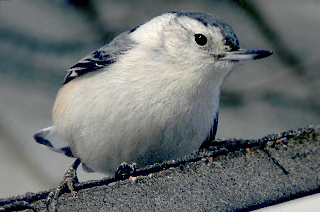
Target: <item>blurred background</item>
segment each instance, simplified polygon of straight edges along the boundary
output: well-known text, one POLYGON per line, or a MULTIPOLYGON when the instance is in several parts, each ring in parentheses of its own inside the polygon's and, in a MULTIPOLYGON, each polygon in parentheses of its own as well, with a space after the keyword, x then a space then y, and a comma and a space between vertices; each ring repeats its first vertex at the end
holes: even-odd
MULTIPOLYGON (((67 69, 87 54, 103 45, 122 32, 131 29, 153 17, 169 11, 193 11, 211 13, 223 19, 233 27, 239 39, 241 48, 254 49, 266 49, 274 51, 274 55, 265 59, 241 63, 226 79, 222 88, 221 104, 217 139, 237 138, 252 139, 287 130, 310 125, 319 124, 320 106, 320 0, 267 0, 202 0, 198 1, 186 0, 116 0, 0 0, 0 171, 0 198, 19 195, 28 192, 36 192, 57 186, 66 171, 74 160, 44 148, 33 141, 33 134, 43 128, 51 125, 51 112, 57 91, 62 85, 67 69)), ((104 175, 83 173, 79 168, 79 177, 80 181, 105 177, 104 175)))

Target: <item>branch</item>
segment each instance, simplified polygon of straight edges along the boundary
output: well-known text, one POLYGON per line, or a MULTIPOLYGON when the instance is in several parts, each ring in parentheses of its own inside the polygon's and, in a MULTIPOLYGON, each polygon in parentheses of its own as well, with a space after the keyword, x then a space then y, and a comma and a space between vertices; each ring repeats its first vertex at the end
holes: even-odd
MULTIPOLYGON (((312 127, 294 130, 272 135, 256 140, 243 140, 239 139, 214 141, 210 144, 208 149, 203 149, 178 161, 171 161, 153 165, 139 170, 135 177, 118 181, 113 178, 107 178, 97 181, 92 181, 81 183, 75 186, 76 194, 64 193, 58 199, 57 211, 79 211, 89 209, 93 211, 126 211, 131 210, 154 211, 171 211, 175 210, 182 211, 196 210, 215 211, 232 211, 257 209, 319 192, 320 184, 319 178, 320 168, 320 125, 312 127)), ((49 191, 35 193, 28 193, 22 196, 0 200, 0 210, 19 210, 31 208, 37 211, 45 210, 45 201, 49 191)))

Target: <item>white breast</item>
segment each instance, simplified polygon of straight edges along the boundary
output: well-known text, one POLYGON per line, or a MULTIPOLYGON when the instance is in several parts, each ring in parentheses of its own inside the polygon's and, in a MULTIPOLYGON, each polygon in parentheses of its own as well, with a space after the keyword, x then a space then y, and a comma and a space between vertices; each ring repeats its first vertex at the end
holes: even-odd
POLYGON ((216 66, 202 72, 193 70, 186 73, 185 67, 178 68, 171 65, 164 69, 159 69, 157 63, 138 65, 133 61, 128 62, 124 60, 135 60, 131 57, 127 57, 122 61, 133 66, 124 66, 120 63, 110 66, 110 70, 89 74, 74 80, 65 85, 59 93, 56 101, 53 115, 54 125, 59 133, 73 146, 73 152, 90 168, 98 172, 113 173, 122 162, 137 162, 139 166, 170 159, 176 159, 197 150, 208 135, 219 105, 219 98, 220 86, 224 77, 227 73, 224 66, 221 72, 216 66))

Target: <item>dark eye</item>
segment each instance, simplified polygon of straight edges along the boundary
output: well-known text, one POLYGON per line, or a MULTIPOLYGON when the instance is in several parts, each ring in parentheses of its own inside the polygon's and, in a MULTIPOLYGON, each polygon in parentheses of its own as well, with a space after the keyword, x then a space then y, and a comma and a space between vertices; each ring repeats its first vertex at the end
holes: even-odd
POLYGON ((202 34, 195 34, 195 40, 198 45, 203 46, 207 44, 207 38, 202 34))

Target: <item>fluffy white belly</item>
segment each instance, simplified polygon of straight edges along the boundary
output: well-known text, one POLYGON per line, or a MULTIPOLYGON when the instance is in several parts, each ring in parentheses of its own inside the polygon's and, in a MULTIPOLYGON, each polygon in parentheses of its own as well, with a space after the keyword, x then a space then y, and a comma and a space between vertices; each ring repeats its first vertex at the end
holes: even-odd
POLYGON ((90 78, 84 78, 82 82, 74 84, 70 82, 61 89, 69 89, 60 93, 57 98, 53 113, 54 126, 70 145, 74 155, 79 157, 88 167, 98 172, 113 173, 122 162, 135 162, 140 166, 171 159, 176 159, 197 150, 208 135, 218 108, 218 94, 211 93, 205 98, 202 94, 194 95, 187 91, 182 92, 170 87, 153 93, 151 87, 149 91, 140 92, 147 86, 121 84, 116 86, 109 82, 104 90, 95 88, 100 84, 90 82, 90 78))

